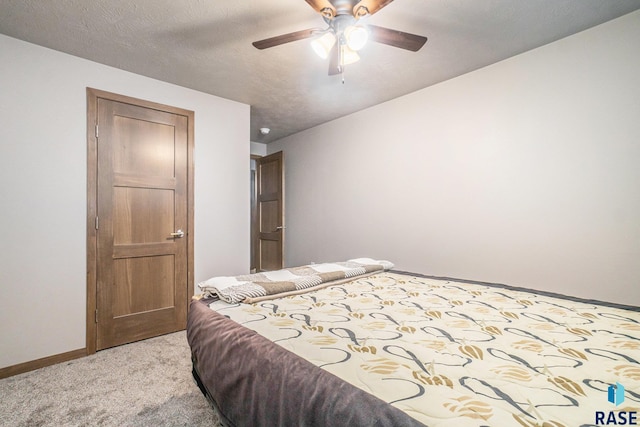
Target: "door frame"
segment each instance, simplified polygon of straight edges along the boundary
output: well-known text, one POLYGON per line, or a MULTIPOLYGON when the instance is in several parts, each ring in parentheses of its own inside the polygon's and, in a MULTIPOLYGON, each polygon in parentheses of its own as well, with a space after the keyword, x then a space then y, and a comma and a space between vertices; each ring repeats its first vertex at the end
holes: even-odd
POLYGON ((97 185, 98 167, 97 146, 98 142, 97 131, 97 109, 98 99, 103 99, 130 104, 186 116, 188 121, 187 132, 187 221, 186 227, 187 251, 187 300, 184 302, 187 306, 194 292, 194 147, 194 112, 179 108, 87 87, 86 91, 87 97, 87 221, 86 225, 87 237, 87 280, 86 351, 87 355, 96 353, 97 345, 97 326, 96 321, 97 299, 97 273, 98 269, 96 220, 97 216, 97 185))

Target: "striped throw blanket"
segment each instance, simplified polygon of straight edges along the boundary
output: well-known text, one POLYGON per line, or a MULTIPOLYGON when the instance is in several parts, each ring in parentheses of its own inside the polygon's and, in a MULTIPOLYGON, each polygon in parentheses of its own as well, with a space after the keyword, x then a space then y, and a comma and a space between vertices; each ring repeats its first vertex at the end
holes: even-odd
POLYGON ((274 298, 302 293, 351 280, 393 268, 393 264, 388 261, 365 258, 360 258, 342 262, 315 264, 247 275, 215 277, 198 284, 205 297, 217 297, 229 303, 251 303, 274 298))

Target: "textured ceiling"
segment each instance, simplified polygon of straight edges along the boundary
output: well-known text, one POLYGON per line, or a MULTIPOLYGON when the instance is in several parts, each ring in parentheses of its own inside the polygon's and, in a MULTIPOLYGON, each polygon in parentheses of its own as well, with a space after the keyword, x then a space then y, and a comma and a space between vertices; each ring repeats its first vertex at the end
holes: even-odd
POLYGON ((430 41, 417 53, 370 42, 361 52, 361 61, 346 68, 344 85, 339 76, 327 76, 328 63, 315 55, 309 46, 309 40, 303 40, 260 51, 251 46, 251 42, 303 29, 326 26, 321 17, 303 0, 90 0, 0 0, 0 33, 111 66, 251 105, 251 140, 267 143, 291 134, 454 77, 551 42, 639 9, 640 0, 395 0, 368 20, 372 24, 426 36, 430 41), (267 137, 259 135, 260 126, 273 129, 267 137))

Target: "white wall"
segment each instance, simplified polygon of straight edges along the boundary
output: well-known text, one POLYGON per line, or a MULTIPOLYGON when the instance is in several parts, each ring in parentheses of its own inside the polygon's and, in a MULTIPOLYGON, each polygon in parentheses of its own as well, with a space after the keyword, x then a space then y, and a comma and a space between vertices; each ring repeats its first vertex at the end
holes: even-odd
POLYGON ((270 152, 285 150, 286 168, 287 265, 368 256, 393 260, 399 269, 429 274, 494 282, 640 306, 640 86, 638 78, 640 67, 640 11, 499 63, 267 145, 270 152))
POLYGON ((0 223, 3 229, 0 241, 0 368, 85 347, 86 287, 86 86, 92 87, 195 111, 195 282, 214 275, 247 273, 249 266, 249 119, 249 106, 129 73, 30 44, 0 35, 0 129, 2 136, 0 148, 0 223))
POLYGON ((267 144, 255 142, 252 141, 250 144, 250 151, 251 155, 265 156, 267 153, 267 144))

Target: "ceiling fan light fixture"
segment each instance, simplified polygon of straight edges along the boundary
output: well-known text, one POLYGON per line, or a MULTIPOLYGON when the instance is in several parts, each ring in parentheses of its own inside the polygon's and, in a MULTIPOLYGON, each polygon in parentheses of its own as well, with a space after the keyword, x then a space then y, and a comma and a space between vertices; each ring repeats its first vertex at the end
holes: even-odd
POLYGON ((347 44, 352 51, 357 51, 363 48, 367 44, 369 34, 366 28, 360 25, 354 25, 346 28, 344 32, 347 44))
POLYGON ((346 45, 342 45, 341 65, 345 66, 352 64, 359 61, 360 57, 357 52, 353 50, 346 45))
POLYGON ((333 46, 336 42, 336 38, 332 32, 328 32, 316 39, 311 42, 311 46, 317 55, 323 59, 327 58, 333 46))

